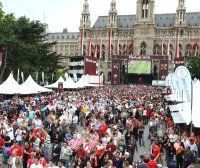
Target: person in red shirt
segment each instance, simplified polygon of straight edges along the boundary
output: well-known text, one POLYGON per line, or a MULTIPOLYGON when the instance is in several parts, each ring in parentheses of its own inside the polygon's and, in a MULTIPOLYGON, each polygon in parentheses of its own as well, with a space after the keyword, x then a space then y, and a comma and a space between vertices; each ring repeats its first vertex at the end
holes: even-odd
POLYGON ((160 148, 155 141, 153 144, 152 152, 154 156, 154 160, 157 160, 159 158, 160 154, 160 148))
POLYGON ((148 163, 149 168, 157 168, 157 163, 154 159, 154 155, 152 155, 151 154, 150 159, 148 163))

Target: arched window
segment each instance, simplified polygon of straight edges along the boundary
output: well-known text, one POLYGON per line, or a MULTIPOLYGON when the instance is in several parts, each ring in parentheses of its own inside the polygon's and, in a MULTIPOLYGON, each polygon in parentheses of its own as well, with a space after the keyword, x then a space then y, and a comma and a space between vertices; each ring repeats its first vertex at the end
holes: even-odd
POLYGON ((181 44, 179 44, 179 57, 183 57, 184 56, 183 53, 183 48, 181 44))
POLYGON ((157 43, 155 46, 154 44, 154 48, 153 51, 154 55, 161 55, 160 50, 161 52, 161 48, 157 43))
POLYGON ((122 54, 123 49, 122 51, 122 45, 120 43, 119 45, 119 55, 123 55, 122 54))
POLYGON ((199 56, 200 54, 200 48, 198 44, 196 44, 198 43, 194 44, 193 49, 193 55, 195 56, 199 56))
POLYGON ((140 55, 146 55, 146 50, 147 46, 145 42, 142 42, 140 48, 140 55))
POLYGON ((148 16, 149 0, 143 0, 142 9, 142 18, 147 18, 148 16))
POLYGON ((127 51, 127 48, 125 43, 123 46, 123 55, 126 55, 127 51))
POLYGON ((86 56, 86 45, 83 45, 83 56, 86 56))
POLYGON ((106 53, 105 52, 105 45, 102 45, 102 59, 104 62, 106 57, 105 56, 106 53))
POLYGON ((111 72, 108 72, 108 82, 112 81, 111 80, 111 72))
POLYGON ((129 55, 133 55, 133 44, 130 44, 128 48, 128 53, 129 55))
POLYGON ((94 57, 94 47, 91 43, 91 51, 90 56, 93 57, 94 57))
POLYGON ((170 44, 170 60, 172 60, 174 53, 174 48, 172 44, 170 44))
POLYGON ((164 43, 163 45, 163 53, 162 50, 162 46, 161 49, 161 54, 166 55, 167 53, 167 47, 164 43))
POLYGON ((114 48, 112 44, 111 45, 111 56, 115 55, 114 54, 114 48))
POLYGON ((187 44, 186 47, 185 56, 188 56, 186 57, 191 56, 192 56, 192 45, 191 44, 187 44))

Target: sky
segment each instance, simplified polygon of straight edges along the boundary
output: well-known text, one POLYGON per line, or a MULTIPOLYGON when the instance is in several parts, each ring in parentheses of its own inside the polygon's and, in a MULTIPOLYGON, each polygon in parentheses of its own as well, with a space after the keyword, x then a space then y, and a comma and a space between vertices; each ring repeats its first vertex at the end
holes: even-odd
MULTIPOLYGON (((0 0, 2 2, 4 13, 14 13, 17 18, 21 16, 26 16, 32 20, 39 20, 44 23, 45 21, 48 25, 49 32, 61 32, 65 27, 70 31, 78 31, 80 23, 81 13, 83 6, 84 0, 0 0)), ((88 0, 89 4, 92 25, 93 25, 98 16, 102 16, 107 15, 110 8, 110 4, 111 0, 88 0)), ((178 5, 178 0, 155 0, 155 13, 175 13, 178 5)), ((116 0, 118 13, 120 15, 127 15, 136 13, 136 0, 116 0)), ((200 0, 186 0, 186 8, 187 12, 200 12, 200 0)))

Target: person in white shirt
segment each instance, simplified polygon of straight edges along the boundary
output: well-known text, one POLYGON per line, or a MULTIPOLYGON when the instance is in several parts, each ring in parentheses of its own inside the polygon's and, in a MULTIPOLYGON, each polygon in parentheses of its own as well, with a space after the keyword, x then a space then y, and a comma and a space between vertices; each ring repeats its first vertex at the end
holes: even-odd
POLYGON ((20 113, 17 120, 17 124, 20 125, 23 123, 24 119, 23 119, 21 114, 20 113))
POLYGON ((78 120, 78 116, 75 114, 73 114, 72 119, 72 126, 71 126, 73 131, 77 128, 78 120))
POLYGON ((14 133, 13 128, 9 122, 7 129, 6 127, 6 130, 7 134, 10 138, 11 141, 15 140, 14 139, 14 133))
POLYGON ((35 158, 34 161, 35 159, 35 163, 31 164, 30 168, 43 168, 42 164, 40 164, 39 159, 40 158, 35 158))
POLYGON ((33 121, 34 125, 35 123, 36 128, 41 128, 42 124, 41 118, 40 120, 37 116, 36 116, 34 120, 33 121))
POLYGON ((174 134, 174 131, 173 133, 169 135, 169 138, 171 143, 175 143, 177 141, 178 137, 178 135, 174 134))
POLYGON ((26 132, 25 130, 22 129, 24 128, 20 127, 15 131, 16 141, 21 142, 23 141, 23 134, 27 133, 26 132))

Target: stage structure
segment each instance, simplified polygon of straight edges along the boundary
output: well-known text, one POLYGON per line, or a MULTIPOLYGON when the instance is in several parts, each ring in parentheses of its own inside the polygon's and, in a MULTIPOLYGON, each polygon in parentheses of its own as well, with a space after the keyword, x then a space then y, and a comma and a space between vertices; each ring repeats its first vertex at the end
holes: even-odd
POLYGON ((114 85, 124 84, 137 83, 151 83, 152 80, 165 80, 166 77, 168 73, 168 65, 169 61, 168 56, 152 55, 135 55, 137 56, 131 55, 127 56, 121 55, 115 55, 113 56, 112 57, 112 79, 111 84, 114 85))

